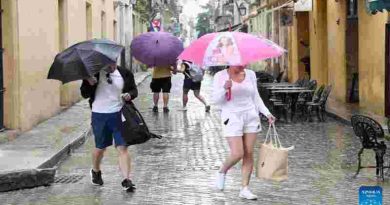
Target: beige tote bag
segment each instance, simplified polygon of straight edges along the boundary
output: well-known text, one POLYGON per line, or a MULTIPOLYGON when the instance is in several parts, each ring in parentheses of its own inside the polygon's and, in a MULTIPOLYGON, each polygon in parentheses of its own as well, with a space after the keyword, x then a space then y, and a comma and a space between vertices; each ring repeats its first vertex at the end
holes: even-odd
POLYGON ((265 141, 260 146, 259 156, 258 159, 256 175, 259 178, 277 181, 282 181, 288 179, 288 151, 294 149, 294 146, 287 148, 282 147, 282 145, 280 141, 274 124, 270 124, 267 132, 265 141))

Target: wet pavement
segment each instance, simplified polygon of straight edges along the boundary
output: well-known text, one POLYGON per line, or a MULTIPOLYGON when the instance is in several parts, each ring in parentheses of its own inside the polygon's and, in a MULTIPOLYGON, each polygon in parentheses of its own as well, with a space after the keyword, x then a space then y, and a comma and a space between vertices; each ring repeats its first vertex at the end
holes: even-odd
MULTIPOLYGON (((230 149, 221 133, 218 109, 213 108, 210 114, 205 113, 203 105, 190 94, 190 100, 187 111, 181 111, 182 75, 178 75, 173 78, 173 86, 170 104, 171 112, 167 114, 162 113, 161 106, 159 114, 151 113, 152 101, 152 95, 149 90, 150 78, 140 85, 140 95, 136 102, 151 130, 164 136, 162 140, 154 139, 142 145, 132 146, 130 150, 133 161, 133 179, 138 189, 133 193, 127 193, 122 190, 120 185, 121 179, 118 168, 116 151, 112 148, 108 149, 102 168, 105 184, 101 187, 91 186, 89 172, 91 165, 91 151, 93 147, 93 141, 90 137, 85 144, 74 152, 69 159, 64 162, 56 174, 63 179, 49 187, 43 187, 4 193, 0 193, 0 204, 143 204, 203 204, 207 205, 224 204, 336 204, 358 204, 358 188, 363 185, 381 185, 383 189, 383 200, 385 205, 390 199, 390 184, 388 180, 383 183, 376 180, 374 170, 363 170, 357 179, 352 178, 356 170, 357 159, 356 154, 361 144, 353 134, 352 128, 330 118, 326 123, 306 123, 276 124, 282 143, 287 146, 294 145, 295 149, 289 154, 289 180, 282 182, 273 182, 256 179, 253 174, 251 185, 252 191, 260 197, 257 201, 249 201, 238 198, 238 193, 240 186, 240 164, 236 165, 227 175, 226 191, 216 191, 213 185, 215 174, 230 149)), ((203 84, 202 92, 209 100, 210 94, 211 77, 207 76, 203 84)), ((373 152, 365 152, 363 164, 374 163, 373 152)), ((258 136, 258 143, 264 139, 264 132, 258 136)))

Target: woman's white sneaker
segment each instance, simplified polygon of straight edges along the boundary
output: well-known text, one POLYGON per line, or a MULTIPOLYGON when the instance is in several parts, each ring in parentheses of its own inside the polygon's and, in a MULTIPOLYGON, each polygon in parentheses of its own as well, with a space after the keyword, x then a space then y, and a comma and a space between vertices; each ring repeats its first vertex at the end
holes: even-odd
POLYGON ((222 173, 218 172, 216 178, 216 186, 219 190, 223 190, 224 188, 225 182, 225 178, 226 174, 224 173, 222 173))
POLYGON ((239 197, 250 200, 256 200, 257 198, 257 196, 252 193, 249 189, 248 187, 244 187, 242 188, 241 189, 239 195, 239 197))

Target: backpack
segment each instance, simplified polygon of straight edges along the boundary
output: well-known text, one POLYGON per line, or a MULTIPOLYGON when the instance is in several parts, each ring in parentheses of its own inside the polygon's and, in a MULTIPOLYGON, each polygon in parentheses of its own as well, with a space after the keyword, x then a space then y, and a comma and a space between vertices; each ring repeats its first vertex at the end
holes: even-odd
POLYGON ((127 103, 122 107, 121 112, 121 119, 120 128, 122 136, 127 145, 141 144, 146 142, 152 138, 157 138, 161 140, 162 136, 151 133, 148 128, 146 123, 143 118, 141 114, 138 110, 133 103, 127 103))
POLYGON ((189 66, 189 74, 193 82, 201 82, 203 79, 204 73, 203 69, 202 69, 198 66, 194 64, 193 64, 189 66))

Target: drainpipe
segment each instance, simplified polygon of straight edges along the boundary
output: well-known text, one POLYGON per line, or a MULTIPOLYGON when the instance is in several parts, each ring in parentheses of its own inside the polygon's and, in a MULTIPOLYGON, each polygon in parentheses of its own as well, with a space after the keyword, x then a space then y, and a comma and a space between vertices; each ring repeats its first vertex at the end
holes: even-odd
POLYGON ((0 1, 0 132, 4 130, 4 106, 4 94, 5 88, 3 88, 3 56, 2 31, 2 15, 3 11, 1 8, 1 0, 0 1))

